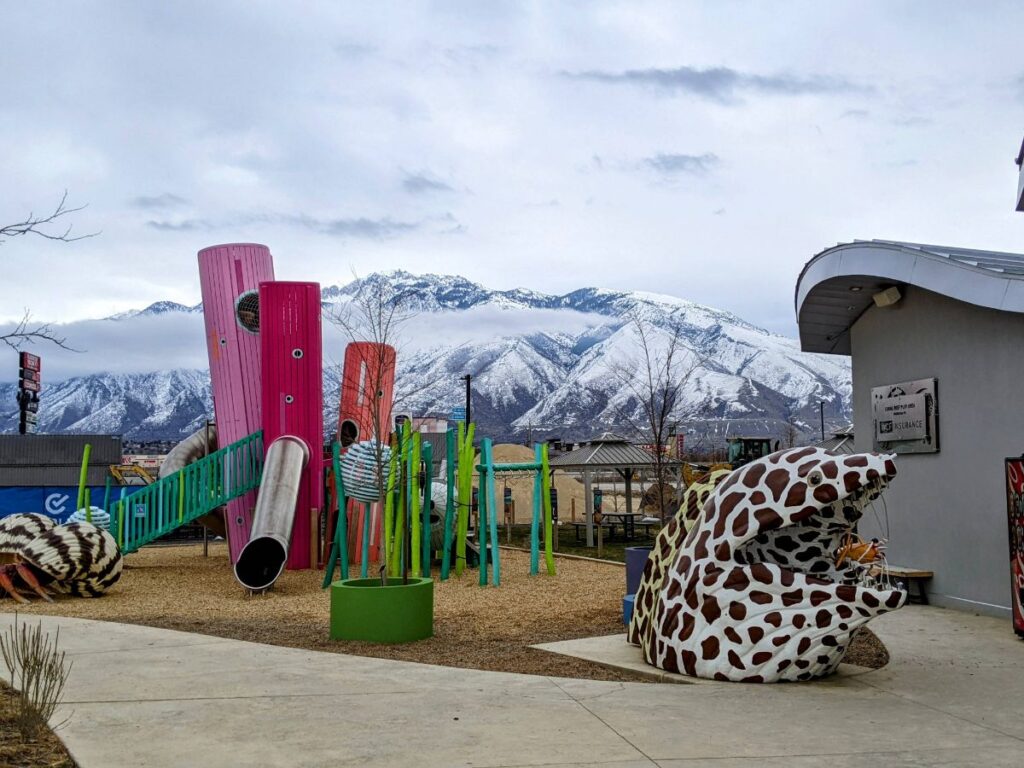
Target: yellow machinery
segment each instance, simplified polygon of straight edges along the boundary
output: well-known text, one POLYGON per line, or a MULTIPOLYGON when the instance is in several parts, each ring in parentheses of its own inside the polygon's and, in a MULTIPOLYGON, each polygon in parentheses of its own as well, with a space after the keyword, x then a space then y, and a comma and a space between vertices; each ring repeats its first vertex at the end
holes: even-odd
POLYGON ((125 464, 121 465, 110 465, 110 473, 121 486, 144 486, 152 484, 155 479, 147 470, 142 467, 135 464, 125 464))

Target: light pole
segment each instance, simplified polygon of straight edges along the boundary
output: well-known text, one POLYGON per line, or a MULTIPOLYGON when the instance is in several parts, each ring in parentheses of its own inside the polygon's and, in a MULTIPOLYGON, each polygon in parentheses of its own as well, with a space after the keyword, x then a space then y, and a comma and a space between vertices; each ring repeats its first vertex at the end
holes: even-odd
POLYGON ((467 427, 472 422, 471 415, 471 374, 467 373, 462 378, 465 382, 465 400, 466 422, 467 427))

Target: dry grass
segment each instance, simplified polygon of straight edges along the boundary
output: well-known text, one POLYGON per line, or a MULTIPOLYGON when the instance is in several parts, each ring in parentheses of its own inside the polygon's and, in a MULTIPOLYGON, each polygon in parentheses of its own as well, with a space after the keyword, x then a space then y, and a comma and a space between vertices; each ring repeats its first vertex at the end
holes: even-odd
POLYGON ((19 733, 16 723, 18 707, 18 695, 5 684, 0 681, 0 768, 75 768, 75 764, 60 739, 48 728, 42 729, 34 739, 25 741, 19 733))
POLYGON ((224 544, 214 544, 205 559, 200 545, 148 548, 127 557, 123 578, 107 595, 96 599, 62 598, 52 605, 37 601, 20 609, 25 614, 53 613, 61 615, 147 625, 293 647, 422 662, 460 667, 609 680, 638 680, 642 677, 529 648, 531 644, 624 631, 620 617, 625 572, 621 566, 559 559, 557 576, 528 576, 529 555, 503 550, 501 554, 501 587, 479 587, 477 570, 467 571, 461 578, 435 582, 435 636, 425 641, 395 646, 329 640, 329 595, 320 589, 322 571, 285 572, 270 594, 247 597, 234 580, 224 544))

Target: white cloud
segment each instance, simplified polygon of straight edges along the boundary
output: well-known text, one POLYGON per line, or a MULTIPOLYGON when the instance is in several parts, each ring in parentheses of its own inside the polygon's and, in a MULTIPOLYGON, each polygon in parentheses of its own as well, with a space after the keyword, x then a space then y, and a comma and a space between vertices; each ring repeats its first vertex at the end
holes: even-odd
POLYGON ((269 2, 72 4, 55 1, 4 5, 7 36, 1 49, 0 223, 52 206, 67 187, 73 204, 90 203, 74 220, 76 230, 103 235, 71 245, 21 238, 0 245, 0 319, 16 319, 27 304, 41 318, 61 320, 104 315, 166 299, 193 305, 199 298, 195 252, 215 242, 256 241, 271 245, 279 277, 334 282, 340 274, 397 268, 461 274, 494 288, 521 286, 556 294, 586 285, 665 292, 727 309, 778 332, 793 333, 792 289, 800 268, 814 253, 840 240, 881 237, 1011 250, 1020 249, 1020 222, 1011 207, 1024 106, 1016 69, 1024 7, 909 4, 847 2, 744 5, 739 26, 735 4, 716 2, 475 3, 303 4, 302 14, 269 2), (664 156, 653 170, 695 170, 682 154, 721 159, 706 176, 595 172, 595 156, 613 169, 664 156), (356 237, 374 223, 391 223, 387 237, 356 237), (565 73, 605 73, 582 81, 565 73))

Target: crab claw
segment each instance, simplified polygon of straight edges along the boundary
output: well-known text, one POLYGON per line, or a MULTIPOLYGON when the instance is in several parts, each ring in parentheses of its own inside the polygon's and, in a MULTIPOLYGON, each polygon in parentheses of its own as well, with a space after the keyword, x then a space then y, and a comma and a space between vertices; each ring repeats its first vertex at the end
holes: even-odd
POLYGON ((45 589, 38 581, 30 568, 23 564, 16 564, 15 569, 23 581, 39 596, 47 602, 53 603, 53 601, 49 594, 45 589))
POLYGON ((19 594, 11 580, 8 571, 4 570, 0 570, 0 588, 4 589, 17 603, 26 604, 31 602, 20 594, 19 594))

